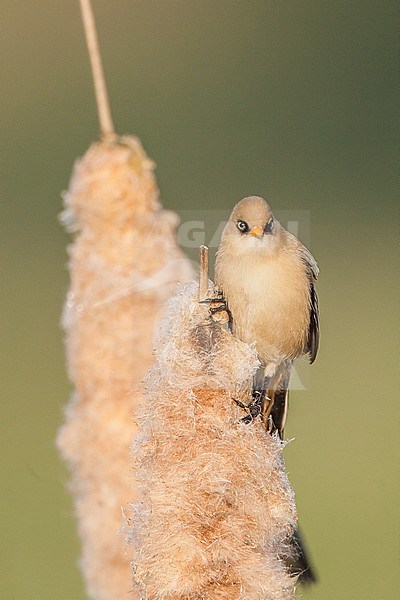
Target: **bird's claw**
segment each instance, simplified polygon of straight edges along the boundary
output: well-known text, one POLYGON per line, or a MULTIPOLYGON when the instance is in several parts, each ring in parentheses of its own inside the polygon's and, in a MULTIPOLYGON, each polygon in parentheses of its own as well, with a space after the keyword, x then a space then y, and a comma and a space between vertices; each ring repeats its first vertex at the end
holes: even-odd
POLYGON ((227 311, 227 303, 223 297, 221 292, 214 292, 214 296, 209 296, 203 299, 198 303, 203 304, 208 304, 210 305, 209 309, 212 314, 216 312, 223 311, 227 311))
POLYGON ((227 305, 225 300, 221 301, 215 302, 211 305, 209 310, 212 315, 218 312, 222 312, 223 311, 227 312, 227 305))
POLYGON ((209 291, 212 295, 206 297, 199 301, 200 304, 222 303, 226 305, 226 302, 221 291, 213 289, 214 290, 209 291))

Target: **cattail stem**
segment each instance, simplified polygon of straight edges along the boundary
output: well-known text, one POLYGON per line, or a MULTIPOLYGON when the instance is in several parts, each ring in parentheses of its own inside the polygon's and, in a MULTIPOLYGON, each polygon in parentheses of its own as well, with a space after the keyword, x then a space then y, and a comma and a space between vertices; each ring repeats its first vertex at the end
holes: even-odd
POLYGON ((199 273, 199 296, 198 298, 200 302, 206 298, 208 286, 208 247, 204 245, 201 245, 199 251, 200 264, 199 273))
POLYGON ((80 0, 80 5, 86 40, 91 66, 98 112, 101 133, 104 138, 116 138, 114 126, 112 119, 108 95, 99 47, 96 26, 90 0, 80 0))

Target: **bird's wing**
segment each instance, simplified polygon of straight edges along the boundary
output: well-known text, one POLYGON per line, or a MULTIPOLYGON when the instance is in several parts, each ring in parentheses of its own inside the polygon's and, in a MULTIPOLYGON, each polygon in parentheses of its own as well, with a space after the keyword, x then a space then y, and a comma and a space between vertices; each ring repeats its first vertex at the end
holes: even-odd
POLYGON ((314 287, 314 283, 310 281, 310 317, 308 334, 307 349, 309 353, 310 361, 311 365, 315 360, 317 355, 319 344, 319 314, 318 299, 317 294, 314 287))
POLYGON ((310 315, 307 344, 306 349, 309 354, 311 365, 315 360, 317 355, 319 344, 319 312, 318 299, 314 284, 317 280, 319 271, 318 266, 314 258, 308 249, 303 245, 300 249, 302 259, 305 264, 310 283, 309 288, 310 315))
POLYGON ((302 259, 306 267, 308 275, 312 281, 316 281, 318 279, 319 269, 317 263, 309 250, 305 246, 301 244, 299 248, 302 259))

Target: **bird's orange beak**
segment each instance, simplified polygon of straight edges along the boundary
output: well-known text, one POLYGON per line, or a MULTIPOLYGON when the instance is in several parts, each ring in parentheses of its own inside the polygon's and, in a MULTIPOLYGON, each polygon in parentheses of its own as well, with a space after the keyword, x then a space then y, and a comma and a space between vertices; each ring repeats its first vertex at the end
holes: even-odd
POLYGON ((264 232, 262 227, 258 225, 251 228, 251 229, 249 233, 253 236, 259 238, 263 235, 264 232))

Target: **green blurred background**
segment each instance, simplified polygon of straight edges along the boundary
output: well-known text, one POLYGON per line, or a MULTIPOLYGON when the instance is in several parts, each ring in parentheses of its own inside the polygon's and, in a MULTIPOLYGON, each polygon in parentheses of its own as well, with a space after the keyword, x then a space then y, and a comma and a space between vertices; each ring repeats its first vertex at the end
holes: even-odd
MULTIPOLYGON (((307 391, 293 391, 287 434, 297 439, 286 449, 287 468, 296 491, 301 521, 321 583, 301 596, 306 600, 386 600, 398 598, 398 434, 397 305, 396 249, 398 240, 397 192, 395 175, 396 141, 397 2, 382 0, 278 0, 94 0, 115 125, 120 133, 136 133, 155 162, 164 205, 179 211, 226 211, 245 194, 265 194, 275 210, 310 211, 310 246, 321 267, 319 292, 322 315, 322 346, 318 360, 310 371, 307 391)), ((73 162, 98 135, 97 117, 77 1, 43 0, 32 2, 2 0, 0 9, 1 123, 2 370, 1 384, 2 528, 0 597, 5 600, 84 600, 85 594, 76 562, 79 552, 70 500, 64 489, 67 476, 53 443, 70 390, 64 367, 63 336, 58 323, 68 282, 65 247, 69 240, 56 220, 61 208, 60 192, 67 187, 73 162)))

